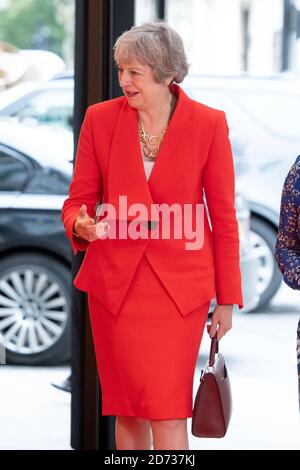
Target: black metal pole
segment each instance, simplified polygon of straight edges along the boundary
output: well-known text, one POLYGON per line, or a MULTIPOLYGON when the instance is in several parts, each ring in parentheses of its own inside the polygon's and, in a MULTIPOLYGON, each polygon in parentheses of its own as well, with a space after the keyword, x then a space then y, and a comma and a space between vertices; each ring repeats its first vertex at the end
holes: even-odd
POLYGON ((156 0, 156 6, 157 14, 157 18, 160 19, 164 20, 165 19, 166 11, 165 4, 165 0, 156 0))
POLYGON ((289 66, 290 59, 289 55, 290 51, 289 52, 290 47, 289 43, 290 39, 291 23, 291 10, 293 6, 290 0, 284 0, 283 7, 283 21, 282 44, 282 63, 281 70, 283 71, 288 70, 289 66))
MULTIPOLYGON (((111 0, 111 13, 110 20, 112 31, 111 40, 112 38, 111 49, 114 43, 119 36, 124 32, 132 27, 134 23, 134 8, 135 0, 111 0)), ((111 54, 111 70, 113 71, 111 83, 112 83, 111 98, 120 96, 123 94, 118 82, 117 68, 113 64, 113 54, 111 54)))
MULTIPOLYGON (((118 84, 117 71, 113 63, 113 54, 112 47, 117 37, 134 24, 134 0, 76 0, 75 24, 75 84, 74 117, 74 147, 76 151, 79 134, 87 106, 94 103, 112 98, 120 95, 121 91, 118 84)), ((71 447, 77 450, 115 450, 115 416, 101 416, 101 390, 97 372, 96 362, 90 325, 88 307, 86 294, 72 286, 72 302, 71 313, 72 317, 71 338, 72 393, 71 406, 71 447)), ((75 278, 83 260, 84 254, 79 251, 72 259, 72 281, 75 278)))
MULTIPOLYGON (((101 417, 101 391, 98 378, 89 317, 86 294, 72 287, 72 302, 71 313, 72 317, 71 338, 72 393, 71 406, 71 447, 78 450, 114 449, 114 417, 101 417)), ((109 98, 109 78, 108 47, 110 31, 108 26, 109 0, 100 1, 96 0, 76 0, 75 27, 75 55, 74 59, 75 69, 74 124, 74 146, 76 151, 79 134, 81 126, 87 106, 109 98)), ((72 259, 72 279, 74 279, 82 263, 84 254, 79 251, 72 259)))
POLYGON ((299 40, 300 36, 300 11, 298 10, 296 10, 296 36, 296 40, 299 40))

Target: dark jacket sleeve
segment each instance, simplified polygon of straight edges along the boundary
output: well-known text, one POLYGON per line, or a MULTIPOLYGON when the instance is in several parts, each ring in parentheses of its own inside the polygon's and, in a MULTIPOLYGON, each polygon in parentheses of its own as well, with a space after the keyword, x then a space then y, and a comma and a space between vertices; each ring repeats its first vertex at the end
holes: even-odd
POLYGON ((282 192, 281 201, 279 226, 277 238, 275 246, 275 259, 282 274, 284 282, 293 289, 300 289, 300 233, 299 229, 300 195, 300 154, 290 170, 285 180, 282 192))

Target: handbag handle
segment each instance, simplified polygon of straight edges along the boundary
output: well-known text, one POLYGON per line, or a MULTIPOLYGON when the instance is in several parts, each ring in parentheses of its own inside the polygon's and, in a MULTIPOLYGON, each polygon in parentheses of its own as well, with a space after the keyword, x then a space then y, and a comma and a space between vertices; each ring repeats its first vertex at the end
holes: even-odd
POLYGON ((211 340, 211 344, 209 358, 209 366, 212 367, 214 366, 215 360, 215 354, 218 353, 219 348, 218 344, 217 335, 215 335, 211 340))

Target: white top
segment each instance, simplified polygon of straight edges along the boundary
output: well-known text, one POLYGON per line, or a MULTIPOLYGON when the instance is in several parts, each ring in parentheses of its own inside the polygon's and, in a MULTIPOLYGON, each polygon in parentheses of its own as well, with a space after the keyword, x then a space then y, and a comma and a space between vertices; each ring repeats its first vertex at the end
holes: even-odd
POLYGON ((144 165, 145 172, 147 180, 149 179, 151 172, 153 168, 153 166, 155 162, 153 161, 146 161, 144 160, 144 156, 143 151, 141 151, 144 165))
POLYGON ((147 180, 149 179, 151 172, 153 168, 153 166, 155 162, 146 161, 142 162, 144 163, 144 167, 146 175, 147 180))

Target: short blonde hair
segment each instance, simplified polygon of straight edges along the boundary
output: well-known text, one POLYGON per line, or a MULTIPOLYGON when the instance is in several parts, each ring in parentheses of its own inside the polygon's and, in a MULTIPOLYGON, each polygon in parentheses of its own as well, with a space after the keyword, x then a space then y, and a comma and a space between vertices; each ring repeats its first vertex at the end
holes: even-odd
POLYGON ((134 26, 129 30, 124 32, 116 41, 113 48, 114 52, 114 59, 117 63, 117 58, 121 62, 130 62, 130 59, 135 58, 142 64, 148 64, 153 70, 154 79, 158 83, 162 83, 167 78, 172 77, 172 82, 181 83, 184 79, 188 72, 189 66, 184 49, 183 42, 179 34, 166 23, 162 21, 146 22, 139 26, 134 26))

